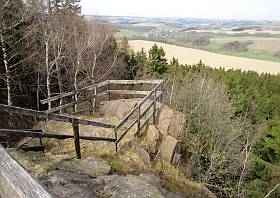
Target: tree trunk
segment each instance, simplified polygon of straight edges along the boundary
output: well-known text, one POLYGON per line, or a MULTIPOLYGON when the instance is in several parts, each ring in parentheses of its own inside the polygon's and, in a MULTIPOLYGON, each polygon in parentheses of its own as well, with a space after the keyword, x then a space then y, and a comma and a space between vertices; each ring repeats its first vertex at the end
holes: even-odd
MULTIPOLYGON (((78 57, 77 61, 77 65, 74 78, 74 87, 76 91, 78 88, 78 78, 77 80, 78 76, 78 72, 80 67, 80 61, 78 57)), ((78 101, 78 94, 75 94, 75 101, 78 101)), ((78 108, 76 103, 75 106, 75 112, 77 112, 77 108, 78 108)))
POLYGON ((96 65, 97 59, 97 55, 94 54, 94 60, 92 68, 91 75, 92 79, 94 79, 94 72, 96 65))
POLYGON ((169 105, 172 106, 172 102, 174 89, 175 79, 175 74, 172 80, 171 90, 170 97, 169 105))
MULTIPOLYGON (((59 66, 58 61, 56 61, 56 69, 58 82, 60 95, 61 93, 62 95, 64 91, 63 86, 63 82, 61 74, 61 70, 59 66)), ((60 106, 64 105, 63 104, 63 98, 61 98, 60 101, 60 106)), ((60 109, 60 114, 62 114, 62 109, 60 109)))
POLYGON ((2 49, 4 65, 5 66, 6 78, 5 78, 7 89, 7 102, 9 106, 12 106, 11 88, 11 77, 10 70, 8 65, 7 54, 4 42, 4 39, 2 34, 0 34, 0 37, 2 49))
MULTIPOLYGON (((47 86, 47 97, 50 98, 51 96, 51 74, 49 64, 49 39, 47 35, 47 33, 45 30, 45 62, 47 74, 46 80, 47 86)), ((51 102, 48 102, 48 108, 50 111, 51 107, 51 102)))
POLYGON ((40 94, 39 96, 40 92, 40 74, 38 71, 37 76, 37 88, 36 92, 37 98, 37 110, 40 111, 40 94))

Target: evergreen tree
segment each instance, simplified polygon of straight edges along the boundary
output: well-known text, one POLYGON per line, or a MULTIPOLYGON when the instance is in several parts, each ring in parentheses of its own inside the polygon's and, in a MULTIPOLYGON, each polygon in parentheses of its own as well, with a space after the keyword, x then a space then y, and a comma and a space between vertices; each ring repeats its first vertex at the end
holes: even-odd
POLYGON ((161 75, 167 72, 168 68, 168 65, 167 60, 165 57, 165 52, 162 47, 158 47, 158 45, 156 44, 154 44, 151 49, 150 49, 148 53, 149 53, 149 58, 146 72, 149 74, 159 74, 161 75))
POLYGON ((142 47, 141 51, 138 51, 136 54, 137 70, 137 77, 139 77, 143 75, 144 73, 145 68, 147 64, 147 56, 145 51, 142 47))
POLYGON ((137 63, 136 56, 135 52, 132 52, 128 54, 127 57, 127 61, 126 59, 127 64, 126 73, 126 79, 133 80, 135 78, 137 71, 137 63))

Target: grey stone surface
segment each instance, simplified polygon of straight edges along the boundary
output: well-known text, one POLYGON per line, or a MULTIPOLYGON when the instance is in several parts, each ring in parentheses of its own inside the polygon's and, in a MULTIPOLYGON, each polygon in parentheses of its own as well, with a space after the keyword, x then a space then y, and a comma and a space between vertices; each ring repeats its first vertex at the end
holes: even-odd
POLYGON ((133 175, 128 175, 126 176, 112 177, 109 181, 107 177, 107 183, 104 188, 100 193, 100 196, 106 196, 114 198, 125 198, 129 197, 134 198, 162 198, 165 196, 159 190, 148 181, 145 178, 133 175))
POLYGON ((76 160, 72 162, 71 162, 74 169, 83 174, 86 174, 91 176, 94 177, 105 175, 107 175, 109 174, 111 170, 111 166, 108 163, 108 162, 99 157, 89 157, 83 160, 76 160))

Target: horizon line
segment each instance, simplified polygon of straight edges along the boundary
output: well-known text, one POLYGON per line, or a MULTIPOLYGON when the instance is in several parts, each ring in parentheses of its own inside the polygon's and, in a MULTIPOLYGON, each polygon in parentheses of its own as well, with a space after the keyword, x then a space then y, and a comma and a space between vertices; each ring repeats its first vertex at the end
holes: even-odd
POLYGON ((187 17, 177 16, 179 17, 173 16, 144 16, 126 15, 114 15, 96 14, 81 14, 84 16, 97 16, 114 17, 123 17, 140 18, 164 18, 181 19, 204 19, 218 21, 220 20, 225 21, 253 21, 266 22, 264 21, 273 22, 280 22, 280 18, 279 20, 273 19, 236 19, 218 18, 212 18, 194 17, 187 17))

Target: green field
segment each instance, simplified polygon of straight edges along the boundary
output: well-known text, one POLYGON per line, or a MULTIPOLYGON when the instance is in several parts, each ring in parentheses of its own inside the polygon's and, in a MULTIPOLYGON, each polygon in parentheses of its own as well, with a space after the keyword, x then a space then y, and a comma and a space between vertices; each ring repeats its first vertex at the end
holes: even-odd
MULTIPOLYGON (((216 40, 211 40, 209 45, 207 47, 207 51, 209 51, 221 54, 233 56, 248 58, 262 60, 270 61, 275 62, 280 62, 280 57, 275 57, 273 52, 263 51, 251 50, 250 48, 249 50, 245 52, 231 51, 225 51, 223 48, 223 42, 220 42, 216 40)), ((247 41, 244 39, 236 39, 232 41, 234 41, 238 40, 239 41, 247 41)))
POLYGON ((280 57, 278 57, 274 56, 275 52, 265 51, 256 50, 248 49, 250 50, 244 52, 236 51, 228 51, 224 50, 223 45, 228 42, 237 41, 244 42, 244 41, 265 40, 280 40, 280 35, 274 35, 271 37, 267 37, 245 36, 234 36, 228 35, 230 36, 219 36, 213 37, 210 39, 210 43, 206 46, 195 46, 190 43, 186 43, 177 41, 176 38, 177 37, 168 39, 167 43, 180 46, 191 48, 199 49, 203 50, 220 54, 233 56, 246 58, 262 60, 276 62, 280 62, 280 57))
POLYGON ((140 33, 138 31, 131 29, 124 28, 120 28, 119 30, 120 31, 116 33, 116 36, 117 38, 126 37, 138 36, 140 33))
POLYGON ((275 38, 279 38, 280 40, 280 34, 276 34, 271 37, 275 38))
MULTIPOLYGON (((130 39, 139 36, 147 38, 148 40, 155 41, 164 42, 170 44, 191 48, 199 49, 220 54, 246 58, 262 60, 276 62, 280 63, 280 57, 275 55, 279 46, 279 44, 276 49, 272 44, 270 45, 269 43, 274 43, 274 41, 280 42, 280 34, 273 34, 266 36, 248 35, 234 35, 222 33, 218 33, 206 32, 202 33, 188 32, 178 32, 174 29, 174 34, 166 34, 163 36, 167 39, 165 41, 161 40, 157 40, 157 38, 160 38, 162 33, 159 33, 155 39, 146 36, 151 33, 153 35, 154 33, 149 31, 145 25, 148 21, 145 21, 144 26, 142 22, 141 25, 121 25, 115 35, 117 38, 121 38, 126 37, 130 39), (224 44, 233 41, 245 42, 246 41, 255 41, 254 46, 261 46, 260 48, 251 46, 250 48, 248 45, 248 51, 228 51, 224 49, 224 44), (206 37, 210 38, 208 45, 200 45, 200 46, 193 44, 185 38, 195 39, 200 37, 206 37), (263 48, 264 46, 268 48, 263 48)), ((163 27, 162 24, 159 28, 155 22, 154 24, 154 30, 160 29, 160 32, 164 32, 163 34, 169 31, 168 27, 163 27)))

